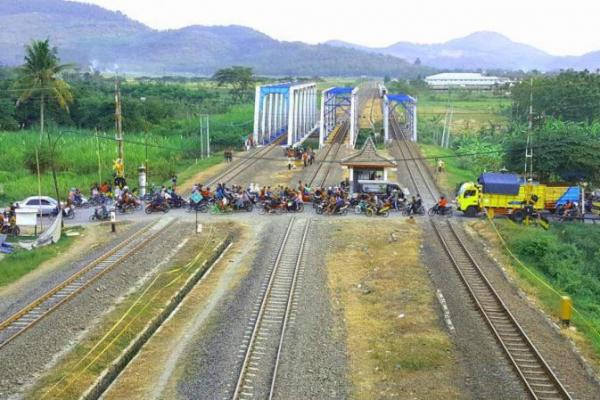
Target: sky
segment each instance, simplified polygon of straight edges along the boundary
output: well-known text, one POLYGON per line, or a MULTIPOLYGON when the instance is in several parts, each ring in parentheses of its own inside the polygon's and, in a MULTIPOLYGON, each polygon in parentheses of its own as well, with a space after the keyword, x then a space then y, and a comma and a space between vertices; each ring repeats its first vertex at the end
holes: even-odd
POLYGON ((173 29, 195 24, 204 25, 242 25, 251 27, 280 40, 318 43, 333 39, 342 40, 369 46, 386 46, 399 41, 407 41, 421 43, 437 43, 464 36, 477 31, 494 31, 505 35, 515 41, 529 44, 556 55, 577 55, 600 49, 600 25, 597 21, 600 14, 600 1, 594 0, 493 0, 416 0, 411 2, 404 0, 345 0, 134 0, 78 0, 121 12, 155 29, 173 29))

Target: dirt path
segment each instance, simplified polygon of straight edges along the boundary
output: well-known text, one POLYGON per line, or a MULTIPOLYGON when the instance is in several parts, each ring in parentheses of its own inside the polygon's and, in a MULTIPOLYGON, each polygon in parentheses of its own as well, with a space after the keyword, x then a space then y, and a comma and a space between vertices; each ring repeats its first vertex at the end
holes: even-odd
POLYGON ((440 316, 440 308, 436 301, 434 289, 420 260, 421 230, 417 225, 406 220, 398 221, 380 219, 367 225, 342 220, 330 227, 329 231, 333 233, 332 244, 327 261, 328 279, 333 302, 338 310, 338 316, 345 328, 349 374, 351 381, 350 398, 361 399, 382 399, 403 398, 426 399, 462 399, 470 397, 463 385, 465 374, 458 362, 457 352, 440 316))

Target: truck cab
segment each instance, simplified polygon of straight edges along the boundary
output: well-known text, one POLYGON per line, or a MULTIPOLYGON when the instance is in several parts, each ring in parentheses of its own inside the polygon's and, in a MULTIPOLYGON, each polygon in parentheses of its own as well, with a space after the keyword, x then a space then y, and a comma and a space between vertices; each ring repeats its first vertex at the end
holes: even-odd
POLYGON ((475 216, 481 209, 481 186, 473 182, 466 182, 461 185, 457 195, 456 202, 458 210, 464 212, 468 216, 475 216))

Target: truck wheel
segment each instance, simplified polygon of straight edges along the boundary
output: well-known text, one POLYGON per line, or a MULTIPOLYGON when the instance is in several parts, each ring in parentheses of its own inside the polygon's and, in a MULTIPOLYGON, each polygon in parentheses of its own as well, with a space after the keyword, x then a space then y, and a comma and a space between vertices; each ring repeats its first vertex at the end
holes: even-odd
POLYGON ((474 217, 476 216, 478 211, 476 207, 476 206, 471 205, 473 206, 466 207, 468 208, 465 211, 465 215, 468 217, 474 217))
POLYGON ((522 222, 524 218, 524 214, 522 210, 515 210, 511 215, 511 219, 515 222, 520 223, 522 222))

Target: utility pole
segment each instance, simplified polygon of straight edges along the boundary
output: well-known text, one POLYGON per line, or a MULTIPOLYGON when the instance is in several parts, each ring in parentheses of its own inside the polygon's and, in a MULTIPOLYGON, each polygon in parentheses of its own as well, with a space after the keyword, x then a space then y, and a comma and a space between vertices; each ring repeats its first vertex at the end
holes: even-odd
POLYGON ((120 84, 117 76, 115 84, 115 114, 116 134, 116 138, 118 146, 118 157, 124 164, 124 148, 123 139, 122 120, 121 97, 120 88, 120 84))
POLYGON ((206 115, 206 127, 207 139, 206 143, 207 147, 207 158, 211 157, 210 156, 210 126, 209 115, 206 115))
POLYGON ((210 129, 209 114, 204 114, 200 116, 200 139, 201 157, 205 153, 207 158, 210 157, 210 129))
POLYGON ((528 118, 528 128, 526 148, 525 161, 525 176, 526 180, 533 179, 533 151, 532 136, 531 138, 533 127, 533 77, 530 80, 530 100, 528 118))

